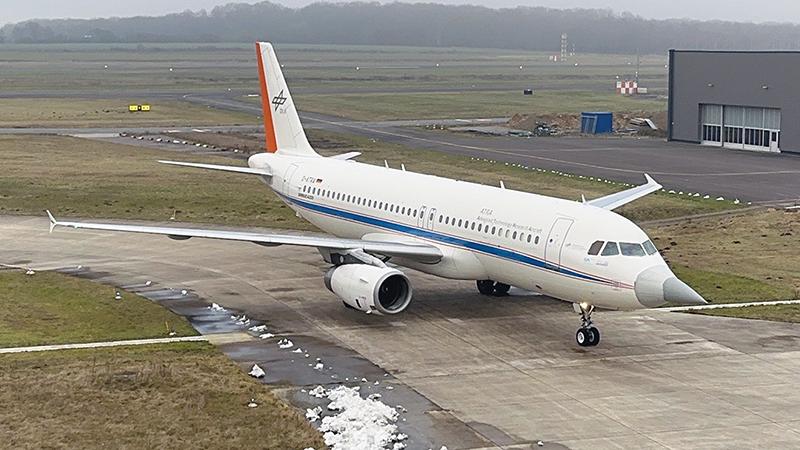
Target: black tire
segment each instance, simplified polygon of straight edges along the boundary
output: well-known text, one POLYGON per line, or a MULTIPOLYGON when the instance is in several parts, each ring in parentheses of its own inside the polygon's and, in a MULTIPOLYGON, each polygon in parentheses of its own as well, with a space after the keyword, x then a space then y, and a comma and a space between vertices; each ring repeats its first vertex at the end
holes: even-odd
POLYGON ((588 344, 588 346, 595 346, 599 344, 600 340, 600 334, 599 330, 595 327, 589 327, 588 329, 588 333, 590 338, 588 344))
POLYGON ((484 295, 490 295, 494 294, 494 290, 495 282, 491 280, 479 280, 475 283, 477 284, 477 288, 480 293, 484 295))
POLYGON ((579 346, 584 347, 589 346, 588 342, 589 338, 587 329, 581 328, 576 332, 576 342, 577 342, 579 346))
POLYGON ((503 296, 507 295, 509 291, 511 286, 507 284, 501 283, 497 282, 499 283, 495 283, 494 288, 494 295, 499 296, 503 296))

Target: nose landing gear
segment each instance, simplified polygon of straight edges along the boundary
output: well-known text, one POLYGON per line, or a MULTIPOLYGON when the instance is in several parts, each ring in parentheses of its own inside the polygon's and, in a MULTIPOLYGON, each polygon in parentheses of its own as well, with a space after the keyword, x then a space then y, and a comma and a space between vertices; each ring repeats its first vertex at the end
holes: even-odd
POLYGON ((574 308, 581 316, 581 326, 576 333, 576 341, 580 347, 589 347, 598 345, 600 341, 600 333, 598 329, 594 327, 591 319, 591 315, 595 309, 593 305, 589 305, 585 303, 578 303, 573 304, 574 308))
POLYGON ((510 289, 510 285, 498 282, 491 280, 477 280, 477 287, 480 293, 484 295, 488 295, 501 296, 508 294, 510 289))

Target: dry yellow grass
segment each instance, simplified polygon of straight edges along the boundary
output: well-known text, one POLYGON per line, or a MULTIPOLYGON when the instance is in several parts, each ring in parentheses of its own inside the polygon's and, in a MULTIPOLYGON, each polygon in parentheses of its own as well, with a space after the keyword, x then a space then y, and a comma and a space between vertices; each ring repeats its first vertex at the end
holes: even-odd
POLYGON ((225 448, 302 449, 307 447, 324 448, 321 436, 298 412, 279 400, 265 387, 249 377, 210 344, 185 343, 154 346, 89 350, 75 350, 30 354, 0 355, 0 448, 129 449, 156 448, 225 448), (255 408, 246 407, 252 397, 259 406, 255 408))
POLYGON ((672 265, 680 268, 679 274, 688 280, 691 285, 704 285, 705 290, 700 293, 713 300, 728 301, 743 301, 788 299, 800 297, 800 254, 797 250, 800 246, 800 213, 771 209, 733 216, 687 220, 677 224, 651 227, 648 231, 664 255, 672 265), (695 284, 691 282, 692 277, 696 280, 695 284))

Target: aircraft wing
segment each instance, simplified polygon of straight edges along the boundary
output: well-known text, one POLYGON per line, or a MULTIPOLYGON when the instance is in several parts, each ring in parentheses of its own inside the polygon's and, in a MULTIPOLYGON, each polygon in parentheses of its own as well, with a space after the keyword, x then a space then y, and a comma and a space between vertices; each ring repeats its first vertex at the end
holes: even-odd
POLYGON ((102 230, 164 235, 177 240, 183 240, 195 237, 199 238, 216 239, 235 241, 245 241, 267 246, 288 245, 315 247, 319 249, 345 251, 361 251, 372 254, 407 258, 425 263, 435 263, 441 260, 443 255, 440 249, 432 245, 420 242, 376 240, 347 239, 325 236, 308 236, 285 234, 272 234, 247 232, 136 225, 59 221, 55 219, 51 213, 47 211, 50 222, 50 231, 59 226, 81 229, 102 230))
POLYGON ((645 173, 646 184, 605 196, 585 202, 587 204, 601 208, 612 210, 659 190, 662 186, 645 173))

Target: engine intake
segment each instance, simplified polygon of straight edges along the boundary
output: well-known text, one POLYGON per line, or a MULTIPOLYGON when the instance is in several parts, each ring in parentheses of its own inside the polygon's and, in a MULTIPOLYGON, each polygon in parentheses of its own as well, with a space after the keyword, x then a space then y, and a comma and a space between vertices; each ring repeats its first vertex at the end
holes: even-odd
POLYGON ((350 306, 361 311, 389 315, 403 312, 411 302, 412 294, 411 284, 405 274, 396 269, 386 267, 382 268, 364 264, 345 264, 330 269, 325 276, 325 284, 328 289, 350 306))

